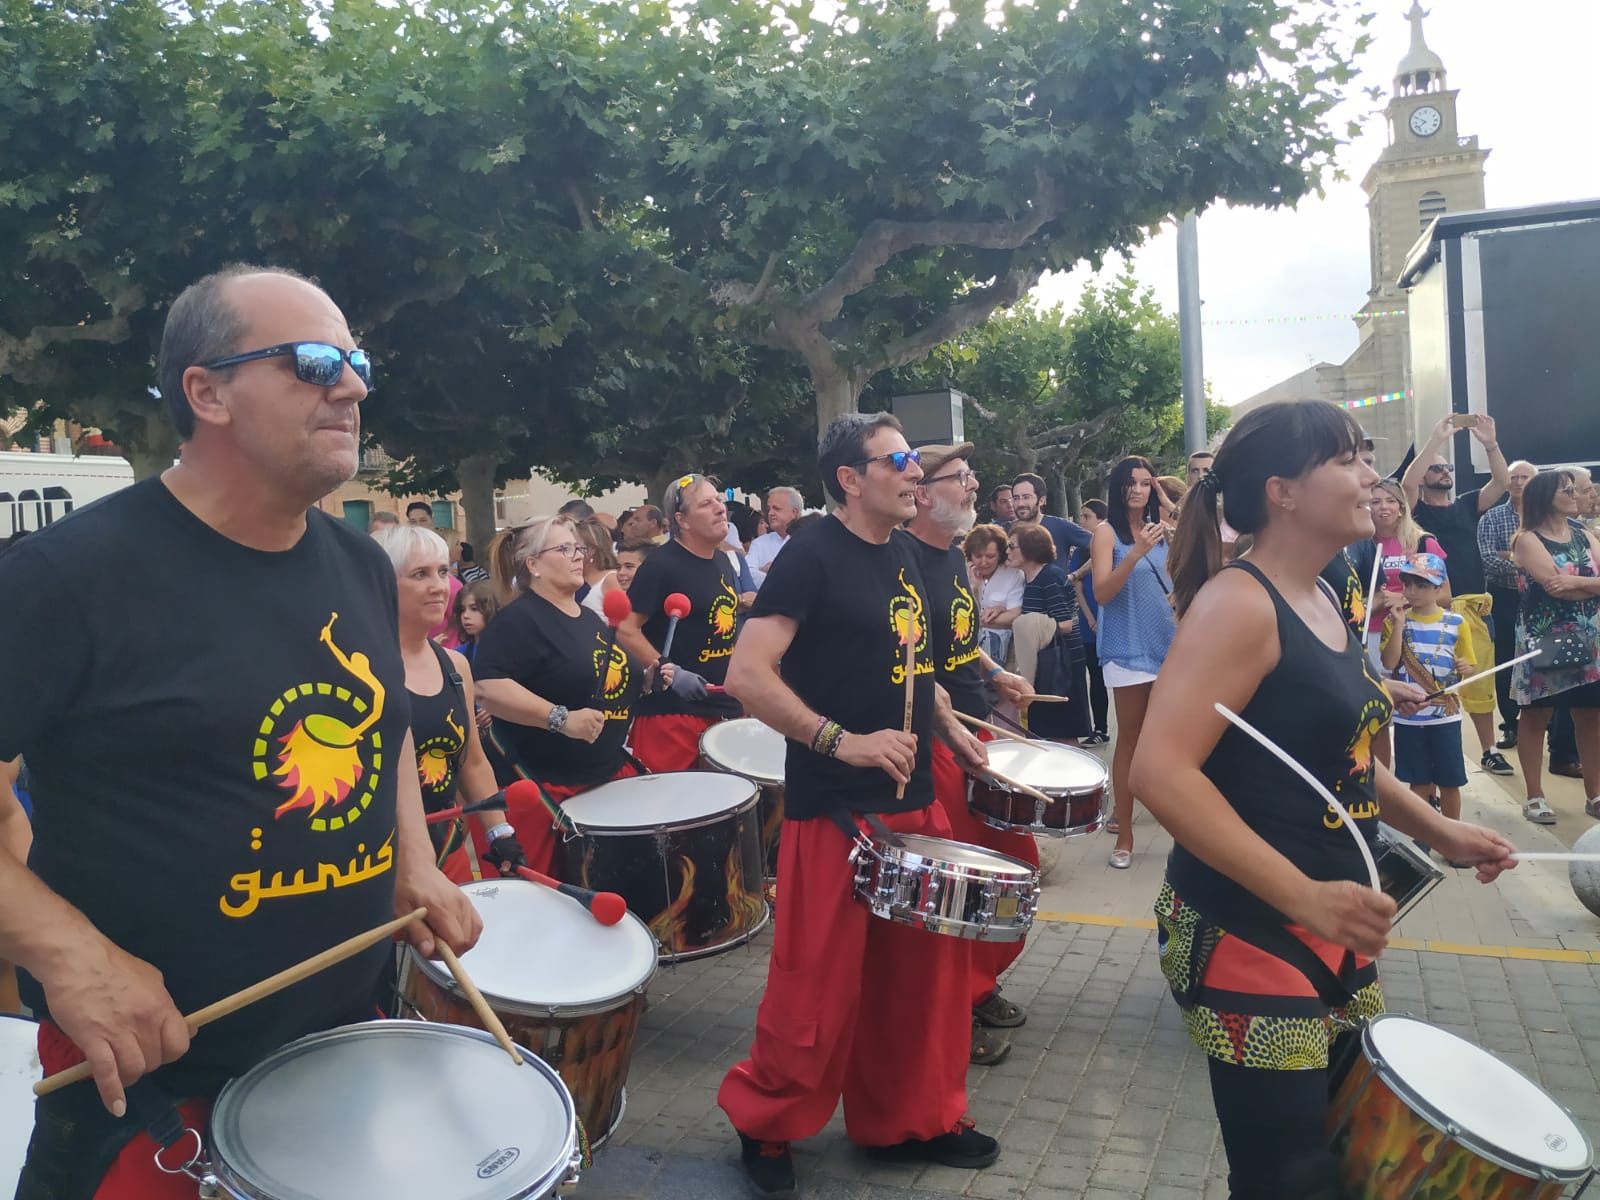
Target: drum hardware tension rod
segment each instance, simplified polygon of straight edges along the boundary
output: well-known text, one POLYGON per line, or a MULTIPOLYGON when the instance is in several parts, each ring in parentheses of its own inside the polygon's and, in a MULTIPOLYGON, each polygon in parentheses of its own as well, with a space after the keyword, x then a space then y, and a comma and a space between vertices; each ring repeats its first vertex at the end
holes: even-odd
MULTIPOLYGON (((420 906, 412 912, 346 940, 301 962, 184 1017, 191 1035, 202 1027, 315 974, 387 939, 411 924, 426 917, 428 910, 420 906)), ((33 1091, 36 1096, 45 1096, 67 1085, 91 1078, 92 1069, 86 1061, 51 1075, 34 1084, 33 1091)))

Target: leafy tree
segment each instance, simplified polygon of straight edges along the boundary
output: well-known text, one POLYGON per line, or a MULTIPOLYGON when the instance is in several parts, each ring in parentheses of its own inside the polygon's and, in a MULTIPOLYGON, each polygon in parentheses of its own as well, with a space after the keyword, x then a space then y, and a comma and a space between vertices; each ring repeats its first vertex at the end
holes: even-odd
POLYGON ((943 6, 842 0, 817 20, 808 1, 705 0, 688 20, 672 23, 666 0, 640 8, 640 25, 658 30, 632 49, 657 99, 639 115, 659 148, 648 168, 649 218, 686 284, 724 311, 726 325, 741 337, 800 356, 812 383, 819 425, 851 409, 876 373, 912 363, 1021 298, 1047 268, 1062 269, 1132 245, 1167 216, 1224 200, 1269 206, 1290 203, 1316 185, 1337 144, 1328 122, 1362 38, 1344 29, 1345 0, 1322 0, 1290 10, 1274 0, 1091 0, 996 7, 983 0, 954 0, 943 6))

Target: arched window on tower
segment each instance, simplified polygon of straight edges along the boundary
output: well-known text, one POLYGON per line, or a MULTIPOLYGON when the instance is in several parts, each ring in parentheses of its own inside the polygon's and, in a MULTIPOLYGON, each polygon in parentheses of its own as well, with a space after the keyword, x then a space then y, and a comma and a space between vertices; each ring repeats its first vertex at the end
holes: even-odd
POLYGON ((1432 221, 1446 212, 1446 201, 1444 196, 1436 191, 1429 191, 1422 195, 1418 203, 1419 226, 1424 232, 1432 221))

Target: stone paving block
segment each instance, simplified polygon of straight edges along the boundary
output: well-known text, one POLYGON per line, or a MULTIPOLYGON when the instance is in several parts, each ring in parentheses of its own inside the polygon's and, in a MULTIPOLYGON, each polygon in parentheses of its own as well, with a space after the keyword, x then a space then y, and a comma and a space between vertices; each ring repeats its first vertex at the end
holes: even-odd
POLYGON ((996 1174, 991 1171, 979 1171, 962 1194, 984 1200, 1011 1200, 1027 1195, 1027 1183, 1019 1179, 996 1174))

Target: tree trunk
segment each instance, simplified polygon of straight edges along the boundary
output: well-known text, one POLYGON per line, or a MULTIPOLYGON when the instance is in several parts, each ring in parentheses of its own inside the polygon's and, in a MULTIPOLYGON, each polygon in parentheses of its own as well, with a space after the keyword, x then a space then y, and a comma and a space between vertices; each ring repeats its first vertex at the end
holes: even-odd
POLYGON ((663 464, 640 481, 646 490, 646 502, 662 509, 664 516, 667 510, 663 505, 664 496, 669 484, 680 478, 686 473, 699 471, 699 465, 691 462, 686 464, 663 464))
POLYGON ((498 461, 494 455, 481 454, 465 457, 456 464, 456 473, 461 489, 461 504, 465 519, 465 540, 472 544, 477 561, 482 565, 488 562, 488 548, 496 533, 494 479, 498 461))
POLYGON ((135 480, 141 480, 159 474, 172 465, 179 452, 179 445, 176 433, 166 421, 158 419, 144 421, 140 436, 119 445, 133 468, 135 480))
POLYGON ((821 370, 813 366, 810 373, 814 391, 819 442, 822 434, 833 420, 843 415, 856 411, 861 391, 865 381, 857 382, 848 372, 841 369, 821 370))
POLYGON ((1015 441, 1014 447, 1018 463, 1017 474, 1037 472, 1038 454, 1030 442, 1025 430, 1024 431, 1019 433, 1015 441))

